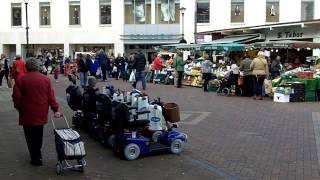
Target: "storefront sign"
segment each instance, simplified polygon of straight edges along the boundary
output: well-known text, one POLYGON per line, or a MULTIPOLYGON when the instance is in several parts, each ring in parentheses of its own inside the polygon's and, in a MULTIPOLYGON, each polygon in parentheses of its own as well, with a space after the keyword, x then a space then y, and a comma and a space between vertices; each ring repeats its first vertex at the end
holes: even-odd
POLYGON ((316 37, 319 37, 320 34, 318 33, 320 32, 317 28, 311 27, 303 27, 305 28, 297 27, 286 27, 280 28, 281 27, 271 30, 267 30, 265 31, 266 37, 266 41, 283 40, 291 40, 298 39, 296 40, 312 39, 316 37))
POLYGON ((278 34, 277 38, 281 39, 286 38, 286 39, 295 38, 303 38, 304 33, 303 32, 299 32, 291 31, 292 32, 286 31, 288 32, 278 32, 277 36, 278 34))

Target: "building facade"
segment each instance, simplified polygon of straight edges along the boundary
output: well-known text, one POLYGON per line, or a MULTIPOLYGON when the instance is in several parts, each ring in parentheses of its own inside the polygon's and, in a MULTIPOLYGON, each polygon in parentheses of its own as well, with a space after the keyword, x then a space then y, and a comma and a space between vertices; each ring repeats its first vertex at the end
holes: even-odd
MULTIPOLYGON (((207 41, 212 40, 212 36, 199 35, 195 38, 194 34, 198 32, 256 26, 320 19, 320 0, 28 0, 28 7, 29 45, 34 55, 49 51, 64 55, 72 55, 78 51, 90 51, 102 48, 109 53, 130 53, 141 48, 149 60, 155 52, 157 45, 178 43, 183 33, 187 43, 207 41), (180 7, 185 7, 183 19, 180 7)), ((24 0, 0 0, 0 7, 0 52, 12 56, 16 54, 26 54, 26 8, 24 0)), ((319 38, 318 34, 314 33, 314 39, 319 38)))

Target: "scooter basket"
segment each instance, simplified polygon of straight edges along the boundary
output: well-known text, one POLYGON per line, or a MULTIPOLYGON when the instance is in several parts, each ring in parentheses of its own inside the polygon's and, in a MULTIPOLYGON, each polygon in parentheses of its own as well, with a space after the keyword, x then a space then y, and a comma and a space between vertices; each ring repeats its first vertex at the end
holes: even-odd
POLYGON ((166 120, 167 121, 173 123, 179 122, 180 120, 180 114, 178 105, 175 103, 167 103, 163 105, 164 111, 163 115, 166 120))

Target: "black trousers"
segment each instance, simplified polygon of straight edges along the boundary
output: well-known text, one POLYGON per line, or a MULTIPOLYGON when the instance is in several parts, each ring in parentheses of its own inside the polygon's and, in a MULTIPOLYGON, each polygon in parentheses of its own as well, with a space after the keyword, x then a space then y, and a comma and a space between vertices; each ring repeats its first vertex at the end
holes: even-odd
POLYGON ((0 73, 0 86, 2 86, 2 82, 4 75, 7 81, 7 85, 8 84, 9 78, 9 70, 2 70, 0 73))
POLYGON ((243 76, 243 96, 250 97, 253 95, 253 86, 254 82, 252 81, 254 81, 253 77, 255 76, 249 75, 245 75, 247 76, 243 76))
POLYGON ((183 73, 185 72, 179 71, 178 72, 178 77, 177 84, 177 88, 178 88, 182 87, 182 83, 183 73))
POLYGON ((262 96, 262 95, 264 80, 266 76, 264 75, 256 75, 258 76, 254 76, 253 79, 254 79, 253 82, 254 82, 253 93, 256 96, 262 96))
POLYGON ((25 136, 28 148, 30 155, 32 161, 36 161, 42 159, 41 149, 42 145, 43 135, 43 125, 40 125, 36 126, 23 126, 25 136))
POLYGON ((101 66, 101 69, 102 79, 105 80, 107 79, 107 66, 101 66))
POLYGON ((203 87, 204 91, 208 91, 208 84, 211 79, 211 73, 203 73, 203 77, 201 77, 205 80, 204 81, 203 87))

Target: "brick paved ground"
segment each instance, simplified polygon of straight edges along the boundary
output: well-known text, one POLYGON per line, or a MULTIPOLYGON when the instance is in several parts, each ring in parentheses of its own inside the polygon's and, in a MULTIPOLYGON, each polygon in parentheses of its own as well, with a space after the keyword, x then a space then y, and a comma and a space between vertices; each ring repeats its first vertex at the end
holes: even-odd
MULTIPOLYGON (((171 86, 149 84, 147 92, 152 97, 161 97, 165 102, 174 101, 180 105, 183 121, 179 129, 189 134, 189 140, 185 152, 180 156, 167 154, 142 158, 133 162, 123 161, 113 156, 111 152, 89 138, 84 133, 80 132, 86 143, 88 165, 85 174, 80 174, 72 172, 62 176, 67 179, 289 179, 320 179, 316 139, 315 135, 320 128, 314 128, 319 116, 312 116, 313 112, 320 112, 318 103, 300 103, 278 104, 269 100, 257 101, 247 98, 217 96, 211 93, 203 93, 199 88, 187 88, 177 89, 171 86)), ((28 153, 21 128, 17 126, 17 114, 11 104, 8 90, 0 89, 0 124, 2 128, 0 132, 0 179, 58 179, 54 171, 56 158, 53 141, 53 135, 51 125, 46 126, 45 135, 45 141, 43 150, 45 155, 45 167, 35 168, 28 165, 28 153)), ((71 118, 72 113, 64 102, 64 90, 68 83, 63 80, 62 82, 54 83, 58 98, 63 108, 63 112, 71 118)), ((110 80, 112 84, 121 89, 130 89, 130 85, 121 81, 110 80)), ((106 83, 98 83, 99 87, 106 83)))

